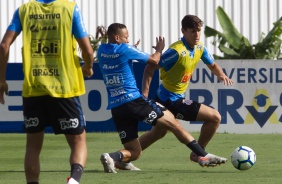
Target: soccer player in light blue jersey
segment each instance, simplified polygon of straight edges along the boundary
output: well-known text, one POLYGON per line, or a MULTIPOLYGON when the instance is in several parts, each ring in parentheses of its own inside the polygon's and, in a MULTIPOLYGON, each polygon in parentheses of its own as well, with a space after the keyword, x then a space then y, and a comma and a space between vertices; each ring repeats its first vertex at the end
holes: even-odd
POLYGON ((140 93, 136 85, 136 81, 131 67, 133 60, 144 63, 149 63, 156 66, 159 62, 162 51, 164 47, 164 38, 160 37, 156 39, 155 53, 150 55, 141 51, 129 44, 129 34, 125 24, 114 23, 109 26, 107 31, 108 39, 108 44, 101 44, 97 53, 99 64, 107 90, 108 96, 108 107, 111 111, 116 128, 124 148, 114 152, 108 153, 103 153, 100 158, 102 164, 106 173, 116 173, 115 166, 118 167, 116 163, 128 163, 139 158, 142 152, 142 148, 138 139, 138 122, 142 121, 155 127, 153 129, 170 131, 175 135, 178 140, 199 155, 199 164, 202 166, 220 164, 221 160, 217 157, 204 151, 202 148, 187 131, 183 128, 170 111, 168 111, 165 107, 146 98, 140 93))

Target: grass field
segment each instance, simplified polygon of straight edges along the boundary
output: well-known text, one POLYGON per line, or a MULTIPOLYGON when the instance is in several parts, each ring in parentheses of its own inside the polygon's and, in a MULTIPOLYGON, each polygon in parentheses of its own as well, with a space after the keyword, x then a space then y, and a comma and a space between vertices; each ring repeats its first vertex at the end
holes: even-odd
MULTIPOLYGON (((230 160, 230 155, 235 148, 240 145, 245 145, 251 147, 256 153, 257 157, 257 161, 254 167, 246 171, 235 170, 230 161, 223 165, 212 168, 203 168, 189 160, 190 150, 185 146, 179 143, 174 136, 170 133, 164 138, 153 145, 144 151, 140 159, 133 163, 143 170, 139 171, 120 171, 116 174, 108 174, 103 172, 103 168, 99 159, 101 153, 115 151, 121 147, 117 133, 88 133, 87 137, 89 154, 85 171, 81 180, 81 184, 125 184, 129 183, 142 184, 197 184, 202 183, 227 184, 249 183, 256 184, 260 183, 281 184, 282 178, 281 170, 282 164, 279 154, 281 153, 281 134, 216 134, 206 151, 226 157, 230 160)), ((40 184, 62 184, 66 183, 66 179, 69 175, 69 166, 68 162, 69 156, 69 149, 63 135, 46 134, 43 149, 41 155, 41 167, 40 184)), ((0 134, 0 184, 25 184, 25 178, 24 174, 23 163, 25 148, 25 134, 0 134)), ((192 133, 196 139, 199 133, 192 133)))

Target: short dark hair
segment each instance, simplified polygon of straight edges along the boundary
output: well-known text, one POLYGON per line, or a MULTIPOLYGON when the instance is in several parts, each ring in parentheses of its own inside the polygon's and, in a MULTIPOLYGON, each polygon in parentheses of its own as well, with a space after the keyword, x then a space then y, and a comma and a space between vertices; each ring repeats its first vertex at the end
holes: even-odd
POLYGON ((118 30, 126 28, 124 29, 128 28, 123 24, 119 23, 113 23, 108 27, 107 31, 107 35, 108 37, 114 35, 118 34, 118 30))
POLYGON ((184 16, 184 17, 181 22, 182 25, 182 29, 193 28, 191 29, 202 27, 203 25, 203 21, 198 17, 194 15, 188 15, 184 16))

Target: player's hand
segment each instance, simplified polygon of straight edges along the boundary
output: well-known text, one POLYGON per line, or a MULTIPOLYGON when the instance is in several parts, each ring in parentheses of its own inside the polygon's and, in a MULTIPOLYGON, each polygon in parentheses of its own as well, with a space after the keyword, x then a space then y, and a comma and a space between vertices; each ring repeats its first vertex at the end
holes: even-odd
POLYGON ((165 44, 165 38, 160 36, 158 37, 156 37, 156 46, 152 46, 156 51, 157 52, 163 53, 162 52, 163 48, 164 50, 165 44))
POLYGON ((0 103, 3 104, 5 103, 4 96, 4 92, 6 96, 7 94, 8 96, 8 84, 5 82, 0 82, 0 103))
POLYGON ((82 66, 82 71, 84 76, 89 78, 94 74, 93 69, 92 67, 86 66, 84 63, 82 66))
POLYGON ((135 45, 134 43, 134 47, 138 48, 136 47, 138 47, 140 43, 140 38, 135 45))
POLYGON ((218 77, 219 81, 224 83, 224 85, 228 86, 232 86, 233 85, 233 81, 229 78, 226 76, 222 76, 224 77, 218 77))

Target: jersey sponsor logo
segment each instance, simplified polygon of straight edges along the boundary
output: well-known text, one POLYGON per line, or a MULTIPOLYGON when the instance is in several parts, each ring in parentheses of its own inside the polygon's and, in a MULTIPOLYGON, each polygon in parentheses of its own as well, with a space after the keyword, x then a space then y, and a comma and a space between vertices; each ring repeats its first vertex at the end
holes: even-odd
POLYGON ((46 57, 60 57, 60 53, 61 47, 60 40, 32 40, 31 47, 32 56, 33 58, 46 57))
POLYGON ((119 65, 110 65, 104 64, 102 68, 107 70, 108 69, 114 69, 119 67, 119 65))
POLYGON ((70 119, 69 121, 65 120, 62 120, 60 121, 61 129, 64 130, 73 128, 77 128, 79 124, 79 122, 77 118, 73 118, 75 119, 70 119))
POLYGON ((157 117, 157 113, 155 111, 151 111, 151 112, 148 116, 148 117, 143 120, 143 121, 147 123, 152 124, 152 123, 157 117))
POLYGON ((124 83, 122 74, 107 74, 109 75, 105 75, 105 82, 106 86, 111 87, 122 86, 124 83))
POLYGON ((30 26, 30 31, 32 32, 47 31, 53 31, 57 30, 58 27, 53 25, 52 27, 51 25, 47 26, 35 25, 37 24, 30 26))
POLYGON ((126 95, 119 97, 121 98, 114 99, 114 100, 109 103, 111 104, 122 103, 126 101, 131 101, 129 100, 134 98, 134 96, 131 92, 130 94, 126 94, 126 95))
POLYGON ((190 80, 192 76, 191 72, 190 74, 188 73, 184 73, 186 74, 182 77, 181 82, 182 83, 188 83, 190 80))
POLYGON ((35 76, 60 76, 59 71, 58 69, 32 69, 32 75, 35 76))
POLYGON ((60 14, 58 13, 54 13, 56 14, 33 14, 29 15, 29 19, 36 19, 34 20, 41 19, 60 19, 60 14))
POLYGON ((30 119, 24 118, 25 127, 27 128, 30 127, 34 127, 38 126, 39 122, 39 120, 36 116, 35 118, 28 118, 30 119))
POLYGON ((101 53, 101 57, 112 59, 114 59, 120 56, 118 55, 120 54, 110 54, 112 55, 101 53))
POLYGON ((117 88, 110 90, 110 93, 111 97, 115 97, 126 93, 125 89, 121 87, 119 88, 117 88))

